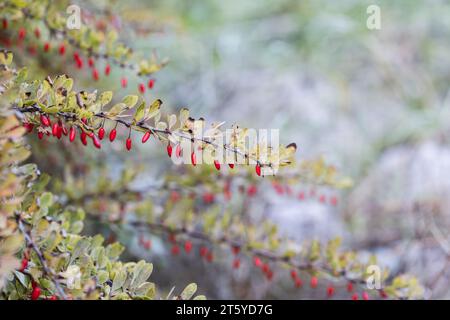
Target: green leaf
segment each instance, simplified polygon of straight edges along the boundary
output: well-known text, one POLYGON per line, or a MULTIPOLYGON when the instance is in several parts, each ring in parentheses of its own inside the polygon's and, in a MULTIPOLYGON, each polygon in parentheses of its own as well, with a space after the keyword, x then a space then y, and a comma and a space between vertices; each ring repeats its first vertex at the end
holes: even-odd
POLYGON ((135 106, 139 98, 135 95, 128 95, 123 98, 122 103, 124 103, 127 107, 131 109, 132 108, 135 106))
POLYGON ((191 299, 193 295, 194 295, 197 290, 197 285, 194 283, 190 283, 192 284, 187 285, 181 294, 181 299, 183 300, 187 300, 191 299))
POLYGON ((126 280, 127 276, 126 272, 123 270, 119 270, 115 275, 113 281, 112 288, 111 290, 113 293, 121 288, 124 284, 126 280))
POLYGON ((112 91, 106 91, 102 93, 101 94, 99 98, 102 107, 103 106, 104 106, 111 102, 113 95, 112 91))

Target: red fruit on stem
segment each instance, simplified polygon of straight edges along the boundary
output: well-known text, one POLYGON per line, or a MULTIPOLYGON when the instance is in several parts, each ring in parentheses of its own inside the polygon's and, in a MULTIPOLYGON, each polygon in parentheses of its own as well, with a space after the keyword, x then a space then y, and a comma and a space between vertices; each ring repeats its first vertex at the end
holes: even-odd
POLYGON ((69 138, 70 142, 73 142, 76 136, 76 131, 74 127, 72 126, 70 129, 69 134, 69 138))
POLYGON ((58 123, 54 123, 52 127, 52 135, 56 137, 57 136, 58 136, 59 127, 58 123))
POLYGON ((33 300, 37 300, 39 297, 41 293, 41 292, 40 288, 36 286, 37 287, 33 288, 31 296, 32 301, 33 300))
POLYGON ((296 270, 291 270, 290 275, 292 279, 296 279, 297 278, 297 274, 296 270))
POLYGON ((81 139, 82 144, 86 146, 87 144, 87 134, 83 131, 80 136, 80 141, 81 139))
POLYGON ((65 45, 63 44, 62 43, 59 47, 58 51, 60 55, 64 55, 65 53, 65 45))
POLYGON ((66 127, 65 126, 61 124, 60 127, 62 132, 66 137, 68 135, 68 131, 66 127))
POLYGON ((302 285, 303 284, 301 279, 300 278, 296 278, 295 281, 295 286, 296 288, 300 288, 302 285))
POLYGON ((220 170, 221 165, 220 164, 218 160, 214 160, 214 164, 216 169, 219 170, 220 170))
POLYGON ((111 70, 111 68, 109 64, 106 64, 105 69, 105 75, 108 76, 110 74, 111 70))
POLYGON ((171 201, 175 203, 176 202, 180 199, 180 194, 176 191, 172 191, 170 195, 170 197, 171 201))
POLYGON ((101 145, 100 141, 98 137, 94 135, 92 138, 94 146, 98 149, 101 149, 101 145))
POLYGON ((127 138, 126 143, 126 148, 129 152, 130 151, 132 146, 132 142, 131 138, 127 138))
POLYGON ((190 253, 192 249, 192 242, 190 241, 186 241, 184 245, 184 248, 187 253, 190 253))
POLYGON ((213 254, 211 251, 207 253, 206 258, 207 262, 212 262, 214 258, 213 254))
POLYGON ((384 290, 380 290, 379 293, 381 298, 385 299, 389 297, 388 296, 384 290))
POLYGON ((231 169, 235 168, 234 167, 234 164, 230 163, 228 164, 231 169))
POLYGON ((181 146, 179 143, 176 147, 176 151, 175 153, 178 158, 181 157, 182 149, 181 150, 181 146))
POLYGON ((38 138, 41 140, 43 138, 44 134, 43 132, 39 131, 38 134, 38 138))
POLYGON ((327 295, 329 298, 333 296, 335 292, 335 288, 333 286, 329 286, 327 289, 327 295))
POLYGON ((358 300, 358 294, 356 293, 354 293, 351 298, 351 299, 355 301, 358 300))
POLYGON ((47 127, 51 125, 51 123, 48 117, 44 115, 41 115, 40 117, 40 121, 43 126, 47 127))
POLYGON ((261 176, 261 166, 258 164, 256 164, 255 169, 256 174, 259 176, 261 176))
POLYGON ((264 273, 268 273, 270 270, 270 268, 268 264, 263 264, 262 266, 262 270, 264 273))
POLYGON ((24 40, 24 39, 26 36, 26 29, 22 27, 19 30, 18 37, 20 41, 24 40))
POLYGON ((347 290, 348 292, 352 292, 353 290, 353 283, 351 282, 350 281, 347 285, 347 290))
POLYGON ((205 204, 208 204, 214 202, 214 194, 213 194, 209 192, 205 192, 203 195, 203 200, 205 204))
POLYGON ((105 133, 105 129, 102 127, 101 127, 98 132, 98 137, 101 141, 104 137, 105 133))
POLYGON ((22 272, 27 268, 28 264, 28 259, 24 258, 23 258, 21 262, 21 268, 18 270, 22 272))
POLYGON ((23 125, 27 132, 30 133, 31 133, 34 127, 34 124, 30 123, 24 123, 23 125))
POLYGON ((206 257, 207 253, 208 253, 208 249, 205 247, 201 247, 200 250, 200 256, 202 257, 206 257))
POLYGON ((7 29, 8 28, 8 24, 9 24, 7 19, 3 19, 2 23, 3 29, 7 29))
POLYGON ((109 135, 109 139, 112 143, 115 139, 117 134, 117 130, 116 129, 112 129, 109 135))
POLYGON ((150 79, 148 82, 148 88, 151 89, 154 87, 155 80, 154 79, 150 79))
POLYGON ((325 203, 326 202, 326 198, 325 195, 320 195, 319 198, 319 202, 321 203, 325 203))
POLYGON ((196 166, 196 156, 195 152, 196 151, 192 152, 191 157, 191 161, 193 166, 196 166))
POLYGON ((240 265, 240 259, 236 258, 233 260, 233 268, 235 269, 239 269, 240 265))
POLYGON ((318 284, 318 280, 317 277, 313 276, 311 278, 310 284, 311 288, 316 288, 318 284))
POLYGON ((94 65, 94 59, 91 57, 88 58, 88 63, 89 67, 93 67, 94 65))
POLYGON ((126 88, 127 86, 127 78, 123 77, 122 79, 121 77, 121 84, 122 88, 126 88))
POLYGON ((261 267, 262 263, 261 259, 260 258, 255 256, 253 259, 254 265, 257 267, 261 267))
POLYGON ((338 197, 335 196, 331 197, 330 202, 332 206, 336 206, 337 204, 337 198, 338 197))
POLYGON ((240 250, 240 247, 238 246, 233 246, 232 249, 233 254, 235 255, 239 254, 240 250))
POLYGON ((143 94, 145 93, 145 85, 142 83, 141 82, 138 86, 139 91, 143 94))
POLYGON ((167 148, 167 153, 170 158, 172 155, 172 146, 169 144, 168 143, 166 150, 167 148))
POLYGON ((173 244, 171 251, 172 255, 178 255, 180 251, 180 250, 179 246, 175 244, 174 246, 173 244))
POLYGON ((150 137, 151 133, 151 131, 147 131, 143 136, 142 139, 142 143, 143 143, 147 142, 150 137))
POLYGON ((52 295, 48 300, 58 300, 58 299, 56 295, 52 295))
POLYGON ((47 41, 44 45, 44 52, 48 52, 50 49, 50 45, 47 41))
POLYGON ((39 28, 35 28, 34 33, 35 37, 39 39, 40 37, 40 29, 39 28))
POLYGON ((369 301, 369 296, 367 292, 365 290, 362 294, 362 299, 367 301, 368 299, 369 301))
POLYGON ((99 79, 99 73, 97 69, 95 68, 94 67, 92 74, 93 79, 96 81, 100 80, 99 79))
POLYGON ((257 187, 254 185, 250 185, 248 188, 247 192, 248 196, 252 197, 253 196, 255 195, 257 191, 257 187))
POLYGON ((75 60, 77 68, 80 69, 84 68, 83 67, 83 60, 80 58, 79 58, 75 60))

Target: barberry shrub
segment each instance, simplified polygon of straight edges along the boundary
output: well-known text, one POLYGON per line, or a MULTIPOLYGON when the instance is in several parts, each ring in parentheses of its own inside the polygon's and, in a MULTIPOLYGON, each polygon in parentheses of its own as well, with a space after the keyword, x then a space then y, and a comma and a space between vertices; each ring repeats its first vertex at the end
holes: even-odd
POLYGON ((206 263, 221 263, 231 256, 230 269, 239 270, 244 264, 254 269, 267 281, 289 281, 296 291, 307 286, 312 290, 323 290, 323 298, 347 295, 349 299, 392 298, 420 298, 423 290, 414 277, 407 275, 393 275, 384 269, 381 275, 382 286, 367 290, 368 266, 376 263, 376 257, 361 261, 356 252, 341 250, 339 237, 324 243, 314 240, 298 243, 280 233, 276 225, 263 215, 252 215, 245 210, 253 199, 262 199, 269 192, 297 201, 314 201, 338 209, 339 190, 350 187, 352 181, 322 159, 295 161, 296 144, 279 145, 277 157, 261 156, 261 143, 246 149, 247 130, 233 125, 232 141, 223 142, 220 130, 221 124, 211 123, 208 135, 194 135, 195 127, 200 122, 202 132, 206 127, 204 118, 195 119, 185 107, 175 113, 163 112, 161 99, 147 100, 145 94, 156 86, 155 74, 166 65, 167 60, 159 61, 155 55, 139 60, 132 49, 122 43, 110 16, 99 16, 96 20, 86 19, 80 29, 68 30, 65 24, 65 1, 4 1, 0 6, 0 38, 3 48, 0 54, 0 297, 4 299, 191 299, 205 299, 204 295, 196 295, 197 287, 193 282, 184 288, 165 292, 152 282, 153 265, 148 261, 128 262, 120 260, 120 254, 134 243, 125 239, 125 246, 115 241, 116 230, 126 230, 144 251, 151 250, 153 237, 161 238, 171 255, 197 255, 206 263), (172 160, 182 158, 189 164, 170 168, 158 183, 140 189, 135 186, 141 179, 139 166, 126 166, 115 180, 107 172, 113 169, 101 159, 105 145, 119 144, 126 155, 140 151, 135 145, 157 143, 172 160), (83 90, 80 84, 88 80, 94 85, 115 72, 120 72, 120 81, 114 91, 83 90), (83 234, 83 226, 100 223, 110 230, 111 237, 83 234), (44 66, 53 59, 64 59, 63 70, 71 76, 44 66), (128 87, 129 79, 138 81, 135 94, 122 95, 120 90, 128 87), (86 161, 78 155, 89 149, 99 155, 100 160, 86 161), (46 167, 62 174, 52 177, 44 172, 46 167), (218 161, 219 150, 233 161, 218 161), (56 149, 63 153, 63 161, 55 161, 56 149), (281 169, 274 175, 275 160, 281 169), (34 162, 42 164, 42 172, 34 162), (198 165, 201 158, 206 164, 198 165))

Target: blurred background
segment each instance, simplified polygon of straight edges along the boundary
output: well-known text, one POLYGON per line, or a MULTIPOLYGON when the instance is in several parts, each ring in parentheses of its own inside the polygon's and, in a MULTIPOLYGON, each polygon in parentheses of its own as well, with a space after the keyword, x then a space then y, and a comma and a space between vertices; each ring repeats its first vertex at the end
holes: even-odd
MULTIPOLYGON (((169 64, 155 76, 155 88, 145 93, 146 99, 162 98, 167 109, 176 110, 187 105, 193 114, 214 121, 226 121, 227 126, 237 122, 246 127, 279 129, 282 143, 297 142, 297 160, 322 157, 355 182, 352 188, 341 192, 337 209, 314 201, 289 201, 272 192, 267 193, 265 211, 285 235, 300 241, 313 238, 326 241, 336 236, 344 237, 344 247, 377 254, 381 264, 397 272, 407 272, 416 275, 427 289, 426 298, 449 298, 450 234, 450 97, 449 93, 450 67, 450 3, 443 0, 414 1, 306 0, 209 0, 166 0, 162 1, 118 1, 74 2, 93 10, 113 12, 122 18, 117 21, 124 42, 134 48, 135 52, 154 53, 159 57, 171 59, 169 64), (369 30, 366 25, 368 5, 380 6, 381 30, 369 30)), ((193 256, 171 257, 163 245, 154 238, 154 251, 144 252, 136 245, 126 253, 131 258, 147 258, 156 264, 153 276, 169 286, 175 283, 181 286, 193 280, 209 298, 281 298, 296 299, 303 295, 292 288, 288 278, 272 283, 265 282, 247 265, 234 272, 230 267, 231 258, 208 266, 193 256)), ((160 146, 136 146, 139 150, 131 154, 122 152, 123 146, 111 145, 111 151, 87 152, 82 156, 110 164, 112 176, 122 167, 131 163, 142 166, 141 182, 155 181, 169 165, 160 146)), ((138 79, 129 79, 129 89, 120 89, 121 69, 113 69, 112 76, 94 84, 101 90, 119 90, 124 94, 137 92, 138 79)), ((58 168, 41 159, 36 159, 44 170, 58 175, 58 168)), ((78 77, 80 87, 93 86, 86 71, 87 80, 78 77)), ((53 61, 51 68, 67 69, 63 61, 53 61)), ((307 294, 320 299, 324 290, 307 294)), ((127 234, 120 239, 127 242, 127 234)))

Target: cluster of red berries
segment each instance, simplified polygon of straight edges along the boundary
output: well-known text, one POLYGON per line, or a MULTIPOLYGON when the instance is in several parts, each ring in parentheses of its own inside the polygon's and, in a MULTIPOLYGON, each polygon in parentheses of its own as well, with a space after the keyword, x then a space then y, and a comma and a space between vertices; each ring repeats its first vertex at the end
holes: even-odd
POLYGON ((274 273, 272 269, 270 267, 268 263, 264 263, 258 256, 254 256, 253 259, 253 264, 262 271, 265 276, 267 280, 271 281, 273 279, 274 273))

